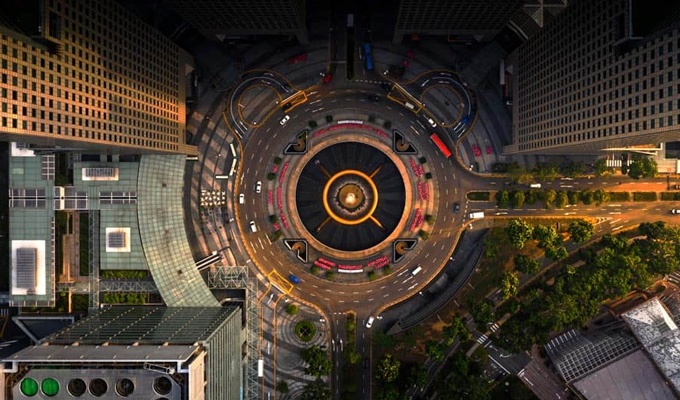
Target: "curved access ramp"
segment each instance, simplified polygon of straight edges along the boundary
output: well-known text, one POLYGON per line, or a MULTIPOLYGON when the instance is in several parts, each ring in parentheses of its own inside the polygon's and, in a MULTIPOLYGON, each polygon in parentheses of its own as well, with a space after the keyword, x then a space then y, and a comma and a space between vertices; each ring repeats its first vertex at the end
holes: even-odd
POLYGON ((152 276, 165 303, 170 307, 219 307, 220 305, 197 270, 188 242, 183 220, 182 200, 186 157, 182 155, 146 155, 141 157, 138 178, 138 202, 137 206, 139 226, 143 250, 152 276))

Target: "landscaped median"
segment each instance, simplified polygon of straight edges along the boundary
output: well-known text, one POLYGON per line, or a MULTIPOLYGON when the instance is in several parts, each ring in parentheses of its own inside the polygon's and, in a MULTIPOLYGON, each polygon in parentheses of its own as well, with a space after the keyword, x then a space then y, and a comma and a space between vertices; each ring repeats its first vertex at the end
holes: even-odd
MULTIPOLYGON (((561 209, 569 205, 576 205, 580 203, 586 205, 599 205, 603 203, 635 201, 640 202, 652 202, 658 200, 657 192, 606 191, 601 189, 593 190, 573 191, 546 189, 532 189, 528 190, 501 190, 493 192, 468 192, 468 200, 488 201, 487 196, 493 195, 498 208, 508 208, 517 209, 521 208, 526 204, 531 205, 541 202, 546 209, 554 208, 561 209)), ((680 200, 680 192, 662 192, 662 200, 680 200)))

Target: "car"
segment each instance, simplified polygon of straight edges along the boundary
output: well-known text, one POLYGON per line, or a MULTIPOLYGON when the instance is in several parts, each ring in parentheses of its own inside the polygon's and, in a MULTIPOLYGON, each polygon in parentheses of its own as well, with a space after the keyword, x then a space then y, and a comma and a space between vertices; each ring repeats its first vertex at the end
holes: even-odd
POLYGON ((375 319, 373 316, 369 316, 369 317, 365 325, 366 328, 369 329, 371 328, 373 323, 375 319))
POLYGON ((257 228, 255 222, 256 221, 250 221, 249 224, 250 229, 252 233, 256 233, 257 232, 257 228))
POLYGON ((368 369, 370 365, 370 361, 368 357, 365 357, 364 360, 364 368, 367 369, 368 369))
POLYGON ((327 72, 329 73, 324 74, 323 82, 326 84, 330 83, 332 79, 333 75, 331 72, 327 72))
POLYGON ((280 121, 280 125, 282 125, 282 126, 286 124, 290 119, 290 115, 285 115, 280 121))
POLYGON ((459 213, 460 209, 460 205, 459 203, 455 203, 454 206, 454 213, 459 213))
POLYGON ((431 118, 428 118, 427 122, 433 127, 433 128, 437 126, 436 122, 431 118))
POLYGON ((308 57, 308 55, 307 53, 303 53, 290 58, 288 61, 288 62, 290 65, 295 64, 300 61, 306 61, 308 57))
POLYGON ((240 193, 238 198, 239 200, 238 199, 239 204, 244 204, 245 202, 245 195, 242 193, 240 193))
POLYGON ((671 212, 673 214, 680 214, 680 209, 672 209, 671 212))
POLYGON ((300 279, 293 274, 291 274, 288 276, 288 280, 294 284, 298 284, 302 281, 300 279))
POLYGON ((259 194, 260 192, 261 194, 262 186, 262 182, 258 180, 255 186, 255 192, 259 194))

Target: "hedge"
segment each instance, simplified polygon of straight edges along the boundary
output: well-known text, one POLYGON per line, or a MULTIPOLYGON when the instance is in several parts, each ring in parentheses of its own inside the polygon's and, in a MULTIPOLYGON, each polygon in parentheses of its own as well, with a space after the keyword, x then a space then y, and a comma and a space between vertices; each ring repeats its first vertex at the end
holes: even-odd
POLYGON ((634 192, 633 195, 633 200, 636 201, 657 201, 657 196, 656 192, 634 192))
POLYGON ((467 195, 468 200, 477 201, 489 201, 490 197, 490 192, 469 192, 467 195))
POLYGON ((680 199, 680 192, 675 191, 677 192, 661 192, 661 200, 664 201, 679 201, 680 199))

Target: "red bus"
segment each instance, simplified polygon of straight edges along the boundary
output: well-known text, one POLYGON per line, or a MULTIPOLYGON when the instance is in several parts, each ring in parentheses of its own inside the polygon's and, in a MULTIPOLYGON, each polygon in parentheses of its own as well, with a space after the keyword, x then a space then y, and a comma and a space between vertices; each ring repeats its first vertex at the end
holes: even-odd
POLYGON ((449 158, 452 154, 451 152, 439 137, 437 134, 431 134, 430 138, 436 145, 446 158, 449 158))

